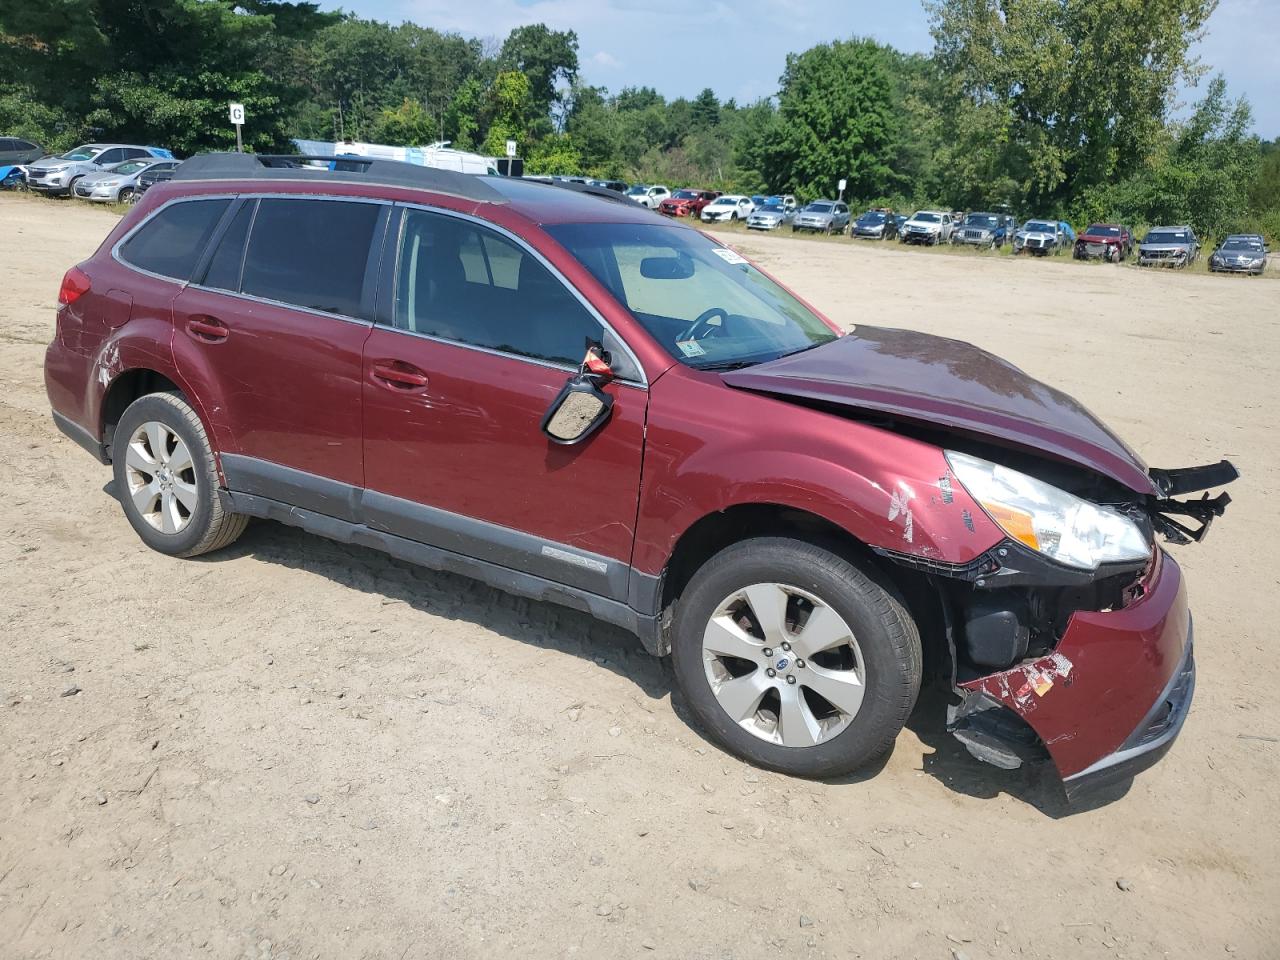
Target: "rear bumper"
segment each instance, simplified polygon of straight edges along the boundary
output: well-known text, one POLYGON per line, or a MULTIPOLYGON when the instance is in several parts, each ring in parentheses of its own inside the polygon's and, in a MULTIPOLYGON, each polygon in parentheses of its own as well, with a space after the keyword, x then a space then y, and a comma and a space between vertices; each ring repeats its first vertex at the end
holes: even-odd
POLYGON ((962 695, 987 697, 1016 714, 1034 731, 1055 765, 1070 798, 1126 778, 1158 762, 1176 738, 1189 710, 1194 687, 1191 623, 1182 573, 1173 559, 1159 549, 1140 584, 1141 595, 1122 608, 1105 611, 1080 611, 1072 615, 1056 649, 1046 656, 958 685, 962 695))

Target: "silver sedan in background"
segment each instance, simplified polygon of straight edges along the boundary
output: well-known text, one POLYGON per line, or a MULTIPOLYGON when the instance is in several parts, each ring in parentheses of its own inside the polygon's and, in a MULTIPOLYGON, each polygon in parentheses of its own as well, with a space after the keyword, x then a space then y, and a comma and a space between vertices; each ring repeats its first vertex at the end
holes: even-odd
POLYGON ((88 174, 78 180, 72 189, 75 197, 96 202, 115 202, 128 203, 138 191, 138 179, 144 172, 176 169, 179 161, 152 159, 131 159, 115 165, 98 174, 88 174))

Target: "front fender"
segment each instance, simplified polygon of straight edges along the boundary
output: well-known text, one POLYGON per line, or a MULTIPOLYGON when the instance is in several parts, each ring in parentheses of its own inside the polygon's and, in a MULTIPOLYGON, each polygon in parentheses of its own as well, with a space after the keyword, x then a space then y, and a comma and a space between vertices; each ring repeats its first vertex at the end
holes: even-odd
POLYGON ((966 564, 1000 542, 1004 535, 953 477, 941 448, 839 416, 774 398, 728 387, 718 376, 682 368, 673 369, 655 384, 651 396, 633 567, 654 577, 664 569, 681 536, 701 518, 740 505, 769 503, 818 515, 867 545, 934 561, 966 564))

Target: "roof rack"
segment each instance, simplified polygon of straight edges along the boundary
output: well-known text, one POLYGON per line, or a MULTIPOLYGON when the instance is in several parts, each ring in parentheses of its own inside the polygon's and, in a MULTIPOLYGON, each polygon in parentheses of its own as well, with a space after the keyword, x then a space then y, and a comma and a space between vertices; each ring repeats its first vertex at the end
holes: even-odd
POLYGON ((319 179, 334 181, 416 188, 435 191, 481 202, 506 203, 507 199, 480 176, 391 160, 342 155, 258 154, 225 152, 201 154, 184 161, 176 170, 172 179, 179 181, 226 180, 313 181, 319 179), (329 170, 311 165, 318 162, 329 165, 329 170))
POLYGON ((625 195, 611 189, 591 184, 585 184, 572 181, 552 179, 548 184, 547 181, 533 180, 529 182, 547 183, 548 185, 557 187, 615 202, 619 202, 629 205, 634 205, 625 195))

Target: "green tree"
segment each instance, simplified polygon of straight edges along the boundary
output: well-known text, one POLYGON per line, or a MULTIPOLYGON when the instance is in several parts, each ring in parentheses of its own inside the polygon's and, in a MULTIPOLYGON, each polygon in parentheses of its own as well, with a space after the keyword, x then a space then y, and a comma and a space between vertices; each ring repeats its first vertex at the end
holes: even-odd
POLYGON ((526 146, 530 139, 527 132, 532 98, 530 81, 524 73, 512 70, 499 73, 488 93, 488 106, 491 119, 482 148, 483 152, 495 155, 504 155, 506 140, 515 140, 518 145, 526 146))
POLYGON ((701 127, 711 127, 717 125, 720 120, 720 102, 711 88, 704 88, 693 101, 691 108, 691 117, 693 125, 701 127))
POLYGON ((1079 191, 1123 176, 1147 160, 1158 145, 1179 83, 1196 81, 1201 71, 1191 51, 1218 0, 984 0, 933 0, 926 5, 931 14, 936 58, 943 75, 950 78, 956 97, 950 110, 960 148, 987 154, 976 166, 990 175, 1015 177, 1028 201, 1038 209, 1053 211, 1079 191))
POLYGON ((899 122, 894 106, 894 93, 885 49, 871 40, 854 40, 819 45, 801 54, 789 54, 782 79, 775 139, 766 158, 766 179, 777 189, 809 196, 834 196, 839 178, 848 180, 847 197, 874 197, 887 191, 896 180, 890 163, 898 146, 899 122))
POLYGON ((557 86, 561 82, 570 85, 576 80, 579 67, 578 54, 578 38, 574 31, 553 31, 544 24, 539 23, 514 28, 503 43, 497 58, 497 70, 507 72, 517 71, 527 76, 530 92, 529 103, 531 112, 544 118, 558 101, 557 86))

